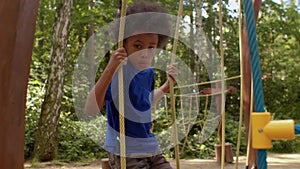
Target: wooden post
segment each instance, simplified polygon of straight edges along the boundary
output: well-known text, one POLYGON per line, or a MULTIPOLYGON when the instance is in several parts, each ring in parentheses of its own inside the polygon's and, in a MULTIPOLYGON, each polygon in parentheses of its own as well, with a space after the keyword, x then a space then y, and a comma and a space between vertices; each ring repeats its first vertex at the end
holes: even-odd
POLYGON ((0 0, 0 7, 0 67, 0 109, 1 113, 0 128, 0 169, 20 169, 24 168, 24 141, 25 119, 25 113, 26 95, 30 66, 35 29, 38 4, 38 0, 0 0))
MULTIPOLYGON (((230 163, 234 162, 233 161, 233 157, 232 144, 230 143, 225 143, 225 162, 230 163)), ((216 161, 219 163, 221 163, 221 151, 222 145, 220 144, 216 145, 215 146, 215 151, 216 161)))
POLYGON ((111 168, 109 164, 109 159, 107 158, 103 158, 102 160, 101 158, 101 163, 102 169, 111 169, 111 168))
MULTIPOLYGON (((249 128, 250 112, 250 106, 251 86, 251 73, 250 56, 248 43, 248 39, 246 27, 246 24, 244 24, 243 27, 242 45, 243 65, 243 83, 244 87, 243 92, 244 98, 243 102, 244 106, 244 110, 246 133, 246 142, 248 139, 249 128)), ((251 167, 254 165, 257 166, 257 151, 253 149, 250 142, 246 144, 250 144, 249 156, 248 158, 249 162, 248 166, 251 167)), ((254 6, 255 18, 257 22, 257 20, 259 11, 261 4, 261 0, 253 0, 254 6)))

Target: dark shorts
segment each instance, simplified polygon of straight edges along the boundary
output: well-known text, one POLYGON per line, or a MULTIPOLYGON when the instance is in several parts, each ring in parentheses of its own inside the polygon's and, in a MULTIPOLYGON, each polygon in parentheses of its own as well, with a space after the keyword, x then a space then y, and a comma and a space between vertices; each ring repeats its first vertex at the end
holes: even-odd
MULTIPOLYGON (((172 169, 172 168, 169 162, 160 154, 154 156, 142 158, 126 158, 126 169, 172 169)), ((120 160, 120 156, 108 152, 109 163, 111 168, 114 169, 120 169, 121 167, 120 160)))

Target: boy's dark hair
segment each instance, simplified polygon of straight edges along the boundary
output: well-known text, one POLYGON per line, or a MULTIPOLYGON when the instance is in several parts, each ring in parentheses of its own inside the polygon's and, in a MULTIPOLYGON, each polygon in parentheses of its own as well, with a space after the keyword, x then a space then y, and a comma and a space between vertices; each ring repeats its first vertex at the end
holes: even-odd
MULTIPOLYGON (((161 6, 157 3, 151 2, 147 2, 142 0, 138 0, 133 3, 134 4, 129 5, 126 11, 126 16, 125 25, 124 36, 125 40, 126 38, 135 34, 144 33, 153 33, 158 34, 159 38, 158 43, 158 48, 163 48, 166 44, 170 36, 171 36, 172 28, 171 16, 169 15, 168 14, 167 10, 161 6)), ((117 22, 115 32, 116 30, 115 35, 118 35, 119 31, 119 22, 118 24, 117 22)), ((120 14, 118 14, 119 19, 120 18, 120 14)))

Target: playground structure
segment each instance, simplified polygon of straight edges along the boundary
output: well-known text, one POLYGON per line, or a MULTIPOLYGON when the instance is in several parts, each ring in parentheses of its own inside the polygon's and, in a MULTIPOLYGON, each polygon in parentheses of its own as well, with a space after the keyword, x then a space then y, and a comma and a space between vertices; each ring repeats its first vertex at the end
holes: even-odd
MULTIPOLYGON (((248 159, 246 163, 246 167, 259 168, 266 169, 267 165, 266 159, 267 157, 265 148, 271 148, 264 145, 267 144, 271 144, 271 140, 280 139, 294 139, 294 124, 293 120, 287 120, 279 122, 275 121, 265 127, 264 125, 268 124, 270 115, 264 116, 262 117, 268 117, 264 119, 257 118, 264 121, 258 125, 251 128, 253 121, 251 121, 252 116, 261 117, 255 114, 251 115, 254 107, 256 112, 264 112, 264 102, 259 58, 256 35, 256 23, 261 2, 261 0, 253 1, 245 0, 244 8, 245 14, 245 22, 243 31, 242 33, 241 1, 239 1, 240 6, 239 11, 239 27, 241 68, 242 72, 241 79, 242 83, 247 83, 248 91, 244 93, 247 94, 246 103, 248 108, 245 109, 246 119, 246 131, 248 138, 248 159), (257 133, 254 135, 263 141, 263 146, 257 148, 257 145, 253 138, 250 140, 250 133, 257 133), (283 126, 289 126, 281 130, 283 131, 275 136, 274 131, 283 126), (280 135, 284 133, 284 129, 288 131, 287 135, 280 135), (258 149, 257 156, 255 151, 253 148, 258 149), (261 139, 262 136, 266 137, 270 136, 269 138, 261 139), (254 101, 256 101, 254 105, 250 104, 254 101), (246 62, 241 58, 245 57, 246 62), (253 144, 251 149, 251 140, 253 144), (249 91, 250 87, 253 90, 249 91), (244 82, 244 76, 246 77, 244 82), (271 132, 274 135, 270 135, 271 132)), ((220 47, 221 65, 222 70, 221 75, 221 84, 219 89, 221 89, 221 100, 219 97, 217 100, 221 106, 221 132, 219 132, 221 146, 221 168, 224 169, 225 157, 225 85, 224 62, 222 13, 222 1, 219 0, 220 47)), ((124 114, 124 101, 122 81, 122 67, 118 73, 119 77, 119 91, 120 135, 121 169, 126 169, 126 151, 125 147, 126 143, 125 137, 124 114)), ((182 15, 183 5, 183 0, 180 0, 179 5, 175 33, 172 49, 173 56, 176 55, 180 19, 182 15)), ((176 124, 176 110, 174 92, 174 84, 173 79, 170 78, 170 97, 172 117, 172 124, 176 124)), ((176 169, 180 168, 177 125, 174 125, 172 129, 176 162, 176 169)), ((119 42, 122 42, 125 21, 121 18, 119 37, 119 42)), ((127 1, 123 0, 122 4, 121 16, 123 19, 126 15, 126 6, 127 1)), ((242 117, 242 107, 240 111, 239 138, 240 134, 242 117)), ((171 56, 171 63, 174 63, 175 58, 171 56)), ((243 85, 241 85, 241 92, 245 89, 243 85)), ((238 158, 239 149, 236 154, 238 158)), ((242 102, 245 97, 241 97, 242 102)), ((240 137, 238 141, 240 143, 240 137)))
POLYGON ((294 127, 294 121, 292 120, 278 120, 272 121, 270 120, 271 116, 270 113, 252 113, 252 137, 257 139, 253 139, 253 147, 259 149, 267 149, 272 148, 272 140, 276 140, 280 139, 291 140, 295 138, 294 127))
POLYGON ((0 45, 1 60, 0 65, 0 82, 1 93, 0 102, 1 111, 0 134, 0 169, 19 169, 24 168, 24 143, 25 121, 25 109, 27 85, 29 74, 31 58, 34 36, 38 5, 38 0, 17 0, 13 1, 3 0, 0 3, 0 38, 1 36, 0 45))
MULTIPOLYGON (((2 116, 0 134, 1 141, 0 142, 1 147, 0 152, 0 168, 9 169, 18 169, 23 168, 24 157, 23 150, 24 134, 26 91, 29 72, 36 18, 37 16, 38 0, 31 1, 17 0, 12 2, 7 0, 0 1, 0 20, 4 23, 0 25, 1 40, 0 41, 0 52, 2 53, 1 70, 1 84, 0 86, 2 95, 0 99, 2 116)), ((261 145, 252 144, 255 148, 264 149, 270 148, 270 141, 273 139, 293 139, 294 129, 298 131, 291 120, 281 122, 269 120, 270 115, 263 115, 264 113, 254 114, 252 119, 254 127, 252 129, 252 134, 256 133, 255 138, 265 137, 267 140, 261 145), (282 130, 279 135, 273 136, 275 130, 282 126, 290 126, 286 129, 282 130), (262 121, 260 116, 264 116, 262 121), (256 125, 257 120, 260 124, 256 125), (290 132, 284 133, 288 130, 290 132)), ((243 43, 243 56, 245 59, 243 63, 244 67, 244 86, 243 90, 245 99, 244 104, 245 120, 249 122, 250 116, 250 88, 251 83, 250 76, 251 72, 248 46, 246 29, 244 26, 243 43)), ((256 163, 256 150, 252 149, 249 156, 249 167, 256 163)), ((257 19, 258 12, 261 0, 254 0, 254 13, 257 19)), ((250 131, 249 123, 246 123, 247 132, 250 131)), ((222 145, 222 161, 224 158, 224 150, 222 145)), ((225 86, 222 86, 222 94, 224 94, 225 86)), ((257 166, 263 169, 266 167, 257 166)), ((256 109, 259 106, 255 105, 256 109)))

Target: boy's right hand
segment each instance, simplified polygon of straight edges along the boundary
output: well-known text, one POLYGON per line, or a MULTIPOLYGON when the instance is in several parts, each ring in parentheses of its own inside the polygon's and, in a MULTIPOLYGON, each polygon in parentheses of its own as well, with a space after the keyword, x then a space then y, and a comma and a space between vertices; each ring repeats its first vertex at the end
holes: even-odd
POLYGON ((108 64, 108 66, 110 66, 112 68, 118 70, 121 65, 125 65, 127 62, 128 56, 127 58, 127 53, 125 49, 126 48, 120 48, 118 49, 113 52, 108 64))

